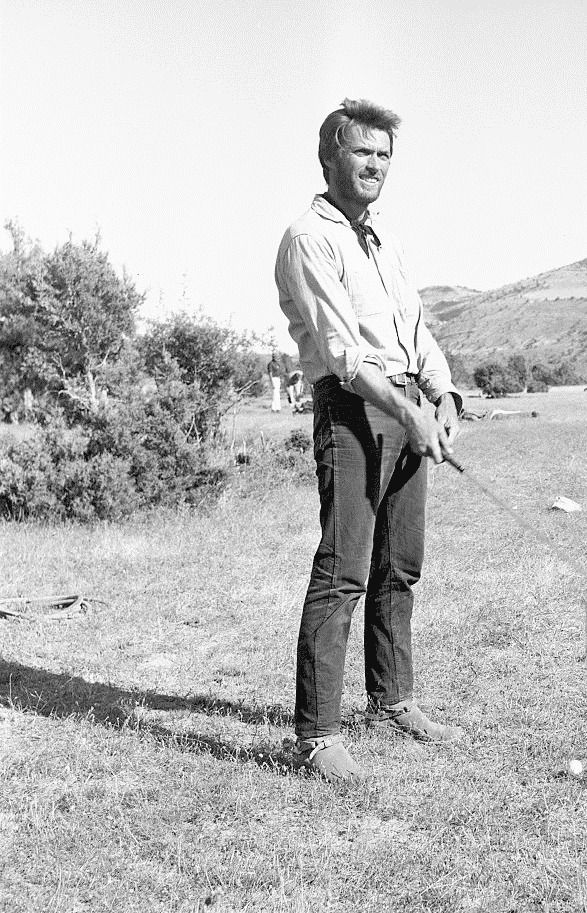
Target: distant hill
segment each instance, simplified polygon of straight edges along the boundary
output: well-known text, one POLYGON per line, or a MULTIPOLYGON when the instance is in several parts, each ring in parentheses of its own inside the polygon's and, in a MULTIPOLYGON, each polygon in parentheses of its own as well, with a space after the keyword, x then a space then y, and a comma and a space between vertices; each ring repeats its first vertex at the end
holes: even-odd
POLYGON ((437 304, 446 301, 457 301, 481 293, 477 290, 459 286, 431 286, 420 290, 420 295, 425 306, 433 307, 437 304))
POLYGON ((587 259, 493 290, 480 292, 456 286, 435 286, 420 290, 427 322, 442 348, 459 357, 471 368, 490 358, 502 359, 514 352, 523 351, 530 361, 554 363, 569 361, 583 377, 587 379, 587 259))

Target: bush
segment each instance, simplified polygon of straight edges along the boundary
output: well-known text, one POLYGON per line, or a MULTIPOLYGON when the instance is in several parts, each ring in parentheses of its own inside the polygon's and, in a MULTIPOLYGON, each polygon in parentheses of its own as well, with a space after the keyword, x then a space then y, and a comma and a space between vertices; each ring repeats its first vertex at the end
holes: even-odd
POLYGON ((208 445, 198 436, 194 415, 203 402, 197 385, 188 386, 175 379, 169 379, 145 397, 139 388, 130 388, 126 399, 111 398, 95 411, 82 413, 72 425, 70 414, 54 409, 28 440, 7 444, 0 454, 0 514, 8 519, 43 518, 89 520, 121 518, 140 508, 156 505, 171 506, 200 501, 205 488, 207 494, 220 492, 226 480, 226 470, 210 465, 208 445))
POLYGON ((549 393, 549 385, 543 380, 530 380, 527 386, 527 393, 549 393))
POLYGON ((43 429, 39 428, 28 440, 10 443, 0 458, 0 514, 6 519, 75 519, 83 521, 108 518, 117 519, 128 514, 137 507, 138 500, 126 460, 107 453, 88 455, 89 438, 78 429, 67 429, 63 423, 56 422, 43 429))
POLYGON ((580 373, 572 362, 568 359, 564 359, 556 365, 551 367, 551 371, 549 381, 552 385, 575 385, 584 383, 586 378, 580 373))
POLYGON ((196 385, 201 393, 204 407, 200 409, 196 422, 198 433, 203 437, 213 436, 218 430, 222 414, 228 401, 245 388, 252 392, 261 392, 265 370, 261 365, 259 359, 251 350, 253 340, 248 336, 217 324, 210 319, 201 316, 196 320, 184 314, 176 314, 163 323, 152 323, 147 334, 142 338, 140 345, 147 371, 158 383, 174 370, 176 378, 186 385, 196 385))
POLYGON ((505 365, 495 362, 491 362, 479 366, 474 369, 473 375, 476 386, 480 388, 485 395, 491 398, 498 397, 522 391, 516 378, 509 373, 505 365))
POLYGON ((79 245, 68 242, 49 256, 27 244, 18 226, 9 225, 14 251, 0 257, 0 413, 12 420, 22 415, 38 424, 28 441, 1 444, 0 514, 11 518, 40 517, 87 520, 121 517, 140 507, 200 502, 202 493, 218 493, 226 482, 227 470, 212 463, 211 447, 223 416, 244 389, 253 394, 264 387, 266 368, 263 358, 251 350, 256 338, 220 325, 201 315, 196 320, 181 314, 151 326, 143 337, 136 336, 135 317, 141 298, 127 278, 118 278, 97 240, 79 245))
POLYGON ((515 393, 523 392, 526 387, 528 371, 524 355, 514 354, 508 360, 506 364, 499 362, 489 362, 478 366, 474 369, 473 376, 476 386, 480 388, 485 395, 491 398, 505 396, 515 393))
POLYGON ((87 425, 91 430, 90 453, 110 453, 126 461, 129 473, 142 506, 161 505, 169 506, 198 501, 198 489, 204 485, 220 490, 224 482, 224 471, 209 464, 209 448, 203 432, 208 430, 203 419, 208 403, 197 383, 187 385, 171 374, 145 395, 140 390, 130 391, 126 399, 113 400, 102 412, 88 417, 87 425))
POLYGON ((516 388, 511 392, 522 392, 526 387, 528 376, 528 367, 525 358, 522 354, 517 353, 510 356, 506 365, 507 376, 509 377, 516 388))
POLYGON ((4 397, 15 395, 20 405, 22 391, 28 387, 35 397, 47 393, 70 392, 93 407, 98 399, 97 376, 104 366, 115 361, 124 342, 135 335, 135 316, 142 299, 126 276, 118 277, 106 254, 100 250, 99 238, 76 245, 71 239, 49 255, 27 243, 21 228, 8 222, 6 226, 12 237, 13 251, 0 255, 0 384, 4 397))
POLYGON ((312 448, 313 444, 312 439, 306 431, 300 428, 293 429, 284 441, 284 446, 287 451, 298 451, 303 453, 312 448))

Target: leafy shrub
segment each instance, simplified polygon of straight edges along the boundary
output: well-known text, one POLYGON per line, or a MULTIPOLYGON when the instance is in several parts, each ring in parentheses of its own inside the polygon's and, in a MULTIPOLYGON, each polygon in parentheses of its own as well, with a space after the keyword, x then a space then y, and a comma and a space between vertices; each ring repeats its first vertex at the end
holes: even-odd
POLYGON ((536 379, 528 382, 527 389, 527 393, 549 393, 549 385, 545 381, 536 379))
POLYGON ((476 386, 480 388, 485 395, 489 397, 493 397, 506 396, 511 393, 519 392, 519 387, 513 378, 509 375, 504 365, 497 362, 490 362, 479 366, 474 369, 473 375, 476 386))
POLYGON ((528 378, 528 367, 524 356, 518 352, 510 356, 506 364, 507 375, 512 381, 516 388, 513 392, 520 392, 525 389, 528 378))
POLYGON ((38 428, 34 434, 26 440, 10 443, 0 457, 0 514, 7 519, 75 519, 83 521, 108 518, 117 519, 131 512, 137 505, 138 501, 127 461, 108 453, 88 454, 89 437, 77 429, 68 429, 63 422, 55 422, 44 428, 38 428))
POLYGON ((0 384, 4 396, 15 395, 19 398, 27 386, 34 395, 67 393, 94 406, 98 397, 97 376, 104 366, 116 359, 125 339, 133 337, 135 332, 135 316, 142 299, 126 276, 119 278, 99 244, 99 238, 76 245, 71 239, 48 255, 26 241, 22 229, 10 222, 5 225, 12 237, 13 251, 0 255, 0 384))
POLYGON ((151 324, 148 332, 139 342, 147 372, 158 382, 169 375, 170 370, 175 370, 175 376, 186 385, 197 385, 205 402, 205 408, 201 409, 195 424, 201 437, 213 436, 218 430, 221 417, 228 401, 242 390, 263 389, 264 370, 261 366, 259 359, 251 350, 253 338, 220 325, 201 315, 196 319, 177 313, 164 322, 151 324))
POLYGON ((489 397, 498 397, 521 392, 525 389, 528 375, 527 365, 523 356, 515 353, 508 359, 507 363, 495 362, 489 362, 478 366, 474 369, 473 376, 476 385, 489 397))
POLYGON ((312 439, 308 433, 300 427, 292 430, 288 436, 284 439, 284 446, 287 451, 298 451, 303 453, 312 448, 312 439))
POLYGON ((0 453, 0 514, 10 519, 43 518, 90 520, 122 517, 139 508, 156 505, 170 506, 199 502, 203 494, 218 493, 226 481, 226 469, 209 465, 208 446, 198 435, 194 420, 195 410, 201 405, 202 397, 197 385, 187 386, 176 378, 169 378, 145 397, 139 388, 129 388, 126 398, 111 398, 94 411, 83 413, 73 425, 68 424, 72 417, 59 409, 47 415, 29 439, 16 443, 9 442, 0 453))
POLYGON ((88 417, 88 426, 91 430, 90 451, 100 453, 110 453, 125 460, 141 505, 171 505, 198 500, 198 490, 203 486, 220 490, 225 482, 225 470, 209 465, 209 450, 206 439, 201 435, 206 426, 202 419, 208 403, 197 384, 186 385, 175 375, 171 374, 145 396, 140 390, 129 390, 126 398, 114 400, 103 410, 88 417))
POLYGON ((285 470, 286 477, 288 482, 303 483, 314 483, 316 476, 316 469, 314 460, 309 451, 296 450, 289 450, 284 453, 279 451, 275 457, 276 466, 281 470, 285 470))
POLYGON ((550 366, 548 381, 551 385, 574 385, 584 383, 586 378, 580 373, 572 362, 567 359, 563 359, 555 365, 550 366))
POLYGON ((538 362, 532 366, 530 372, 530 379, 528 385, 528 392, 548 392, 551 375, 551 369, 547 366, 538 362))
POLYGON ((2 414, 11 419, 22 415, 38 424, 27 441, 1 443, 0 515, 11 518, 40 517, 87 520, 121 517, 140 507, 200 502, 203 493, 216 495, 226 483, 227 469, 213 463, 211 450, 223 415, 243 392, 260 392, 266 384, 266 360, 252 351, 255 337, 223 327, 208 318, 177 315, 162 323, 152 324, 145 335, 137 337, 135 319, 141 297, 126 276, 119 278, 99 246, 99 239, 77 245, 70 240, 49 255, 27 243, 19 227, 8 223, 14 250, 0 256, 0 385, 2 414))

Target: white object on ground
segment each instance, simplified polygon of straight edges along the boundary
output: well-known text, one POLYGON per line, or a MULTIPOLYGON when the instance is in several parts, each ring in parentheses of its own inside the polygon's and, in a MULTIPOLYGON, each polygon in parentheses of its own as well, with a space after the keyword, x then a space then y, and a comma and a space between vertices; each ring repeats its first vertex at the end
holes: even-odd
POLYGON ((489 416, 489 421, 497 417, 506 416, 518 415, 522 414, 522 410, 511 410, 497 409, 493 409, 489 416))
POLYGON ((581 778, 583 774, 583 765, 581 761, 577 759, 571 759, 568 763, 568 771, 569 775, 575 778, 581 778))
POLYGON ((507 419, 518 416, 524 418, 530 417, 535 418, 540 414, 536 410, 529 411, 519 410, 515 410, 493 409, 488 417, 488 421, 507 419))
POLYGON ((551 506, 551 509, 557 509, 562 510, 566 512, 570 512, 581 511, 582 509, 581 505, 564 496, 558 496, 551 506))

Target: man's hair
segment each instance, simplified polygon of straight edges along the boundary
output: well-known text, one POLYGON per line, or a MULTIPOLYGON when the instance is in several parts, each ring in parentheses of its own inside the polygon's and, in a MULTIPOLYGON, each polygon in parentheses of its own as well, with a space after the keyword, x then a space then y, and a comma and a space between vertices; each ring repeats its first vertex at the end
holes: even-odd
POLYGON ((345 142, 345 132, 349 126, 357 125, 361 127, 381 130, 387 133, 390 139, 390 147, 393 151, 393 141, 401 121, 398 115, 391 111, 368 100, 363 99, 353 100, 345 97, 340 108, 330 113, 323 122, 319 134, 319 148, 318 153, 324 176, 327 183, 329 179, 328 167, 326 161, 333 158, 338 149, 342 148, 345 142))

